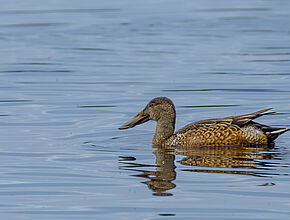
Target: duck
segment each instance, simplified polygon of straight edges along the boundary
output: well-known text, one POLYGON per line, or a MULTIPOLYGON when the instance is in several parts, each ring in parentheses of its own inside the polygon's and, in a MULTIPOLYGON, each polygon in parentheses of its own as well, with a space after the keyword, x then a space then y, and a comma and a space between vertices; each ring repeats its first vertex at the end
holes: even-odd
POLYGON ((273 114, 273 112, 267 112, 273 108, 267 108, 262 110, 247 114, 222 118, 207 119, 191 123, 180 129, 175 132, 176 110, 173 101, 166 97, 156 97, 149 102, 143 110, 119 127, 120 130, 132 128, 148 121, 153 120, 157 122, 155 133, 152 142, 153 145, 182 146, 188 147, 193 146, 239 146, 262 145, 272 144, 277 137, 290 129, 290 127, 282 128, 268 126, 252 121, 257 118, 266 115, 273 114))

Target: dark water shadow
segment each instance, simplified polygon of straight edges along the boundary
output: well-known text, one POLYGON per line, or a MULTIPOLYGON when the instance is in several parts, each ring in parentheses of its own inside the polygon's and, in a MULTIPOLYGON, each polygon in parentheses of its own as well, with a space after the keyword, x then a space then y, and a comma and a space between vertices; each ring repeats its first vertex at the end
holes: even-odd
POLYGON ((279 175, 289 175, 278 172, 278 167, 289 167, 290 165, 282 162, 282 155, 276 147, 266 145, 268 146, 254 146, 250 147, 232 146, 204 147, 189 147, 171 148, 171 149, 158 146, 154 146, 155 164, 146 164, 138 163, 138 160, 133 156, 123 157, 119 156, 120 169, 130 171, 137 172, 137 174, 132 174, 131 176, 147 179, 141 183, 146 184, 149 189, 153 191, 153 195, 160 196, 172 196, 173 194, 168 191, 176 187, 175 181, 177 177, 177 172, 186 172, 199 173, 197 172, 210 173, 248 175, 258 177, 266 177, 270 178, 279 175), (176 160, 176 155, 178 158, 182 157, 182 159, 177 161, 176 160), (175 164, 175 160, 178 164, 175 164))

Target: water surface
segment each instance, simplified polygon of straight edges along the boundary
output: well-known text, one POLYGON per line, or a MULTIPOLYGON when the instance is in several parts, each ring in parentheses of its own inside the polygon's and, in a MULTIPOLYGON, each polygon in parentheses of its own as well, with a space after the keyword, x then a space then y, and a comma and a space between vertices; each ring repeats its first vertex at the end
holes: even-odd
POLYGON ((290 2, 285 0, 277 1, 181 1, 169 0, 140 2, 125 0, 117 1, 33 1, 1 1, 0 18, 0 174, 0 211, 2 219, 193 219, 289 219, 290 192, 289 187, 290 178, 289 133, 283 134, 272 148, 223 148, 163 149, 151 145, 155 124, 151 122, 126 131, 120 131, 116 128, 144 107, 150 99, 159 96, 169 96, 177 106, 177 128, 197 120, 247 113, 272 106, 278 113, 259 119, 259 122, 275 126, 290 126, 290 37, 289 14, 290 2))

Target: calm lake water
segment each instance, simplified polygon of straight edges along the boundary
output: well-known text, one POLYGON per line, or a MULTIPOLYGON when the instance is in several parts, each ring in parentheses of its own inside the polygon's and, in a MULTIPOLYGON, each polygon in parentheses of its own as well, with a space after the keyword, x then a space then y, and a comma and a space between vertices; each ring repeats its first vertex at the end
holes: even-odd
POLYGON ((275 126, 290 126, 290 1, 226 0, 217 1, 203 0, 189 1, 181 0, 117 1, 69 0, 47 1, 25 0, 0 1, 0 206, 1 219, 234 219, 290 219, 290 131, 278 139, 274 148, 205 148, 168 150, 152 147, 151 142, 156 123, 150 122, 132 129, 121 131, 116 128, 144 107, 150 99, 159 96, 167 96, 175 102, 177 110, 177 128, 202 119, 248 113, 272 106, 278 113, 260 118, 259 122, 275 126))

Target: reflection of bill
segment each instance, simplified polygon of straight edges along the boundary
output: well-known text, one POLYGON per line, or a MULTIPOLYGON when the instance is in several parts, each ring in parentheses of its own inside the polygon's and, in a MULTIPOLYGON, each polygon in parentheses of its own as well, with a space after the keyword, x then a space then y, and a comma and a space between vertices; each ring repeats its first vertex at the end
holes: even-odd
POLYGON ((278 153, 273 150, 275 149, 264 146, 248 147, 227 146, 221 147, 190 147, 175 149, 170 149, 156 146, 152 146, 156 149, 153 153, 157 157, 154 165, 141 164, 134 162, 135 158, 133 157, 122 157, 119 162, 122 163, 121 169, 136 171, 141 173, 132 175, 138 177, 147 178, 148 180, 143 182, 155 193, 152 195, 165 196, 169 196, 173 194, 167 192, 167 191, 176 187, 176 185, 172 182, 176 179, 175 162, 175 155, 183 156, 179 163, 186 166, 181 171, 197 172, 216 173, 238 174, 243 175, 265 176, 278 175, 270 168, 274 164, 273 159, 278 158, 278 153), (150 167, 156 167, 156 170, 146 170, 150 167))

